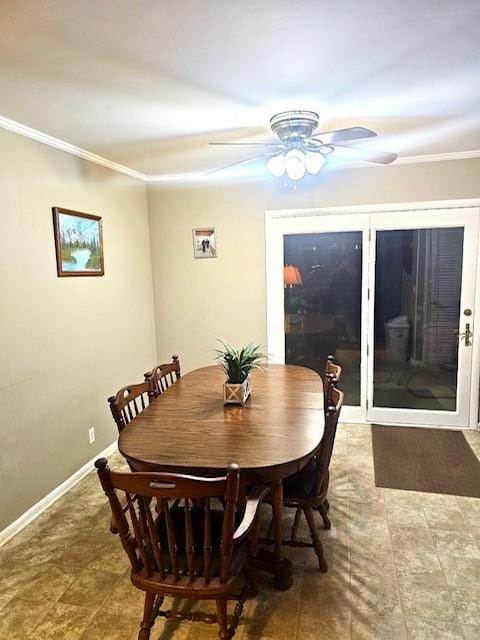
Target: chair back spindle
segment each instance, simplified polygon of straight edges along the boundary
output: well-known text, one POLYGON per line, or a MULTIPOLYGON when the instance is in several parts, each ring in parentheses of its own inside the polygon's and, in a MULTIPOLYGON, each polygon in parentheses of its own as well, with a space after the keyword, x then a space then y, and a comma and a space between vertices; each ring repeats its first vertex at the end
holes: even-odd
POLYGON ((180 363, 178 355, 172 355, 172 362, 158 365, 152 370, 144 374, 145 381, 149 383, 149 389, 150 399, 156 398, 167 390, 181 377, 180 363))
POLYGON ((205 498, 204 527, 204 546, 203 551, 204 573, 205 583, 207 586, 210 582, 211 577, 212 555, 212 536, 211 513, 211 506, 210 497, 205 498))
POLYGON ((150 402, 150 385, 146 382, 128 385, 119 390, 116 394, 108 398, 108 402, 110 406, 111 412, 118 429, 119 433, 143 411, 147 407, 150 402))

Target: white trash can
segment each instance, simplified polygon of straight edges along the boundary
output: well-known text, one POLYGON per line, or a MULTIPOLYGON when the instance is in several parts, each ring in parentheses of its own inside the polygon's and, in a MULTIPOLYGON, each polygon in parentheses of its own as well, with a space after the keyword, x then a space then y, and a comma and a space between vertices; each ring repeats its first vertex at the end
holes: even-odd
POLYGON ((394 362, 405 362, 409 356, 409 345, 410 323, 406 315, 402 315, 394 318, 385 323, 386 357, 387 361, 394 362))

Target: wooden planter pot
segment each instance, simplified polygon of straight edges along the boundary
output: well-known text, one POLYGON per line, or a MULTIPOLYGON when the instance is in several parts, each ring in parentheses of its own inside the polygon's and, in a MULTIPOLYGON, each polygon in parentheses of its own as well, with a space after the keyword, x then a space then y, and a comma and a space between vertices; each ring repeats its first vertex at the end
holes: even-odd
POLYGON ((251 390, 250 381, 249 375, 242 384, 236 384, 224 383, 224 404, 239 404, 244 405, 248 399, 250 395, 251 390))

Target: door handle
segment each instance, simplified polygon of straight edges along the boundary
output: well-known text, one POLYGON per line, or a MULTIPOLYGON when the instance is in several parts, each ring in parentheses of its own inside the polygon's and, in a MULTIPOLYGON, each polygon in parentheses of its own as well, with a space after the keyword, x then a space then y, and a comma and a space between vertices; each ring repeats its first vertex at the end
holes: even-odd
POLYGON ((464 332, 454 332, 458 335, 459 339, 460 339, 464 338, 465 342, 465 346, 471 346, 471 338, 473 337, 473 333, 470 328, 470 323, 466 323, 464 332))

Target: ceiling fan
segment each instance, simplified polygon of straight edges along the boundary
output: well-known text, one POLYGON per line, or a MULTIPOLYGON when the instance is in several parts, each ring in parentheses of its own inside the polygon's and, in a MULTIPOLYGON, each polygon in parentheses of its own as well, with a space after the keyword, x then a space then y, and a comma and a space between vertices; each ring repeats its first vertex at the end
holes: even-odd
POLYGON ((207 172, 210 174, 236 165, 243 164, 262 158, 267 159, 266 166, 273 176, 279 178, 285 175, 293 181, 297 181, 303 178, 306 172, 315 175, 321 170, 326 161, 326 157, 335 152, 336 148, 356 150, 353 159, 382 164, 389 164, 397 158, 397 154, 373 149, 367 149, 343 143, 366 138, 376 137, 377 133, 367 128, 361 126, 335 130, 328 132, 315 132, 319 122, 319 116, 315 112, 303 110, 294 110, 278 113, 270 119, 270 128, 279 138, 279 142, 210 142, 210 145, 223 146, 249 146, 263 148, 263 152, 250 157, 207 172))

